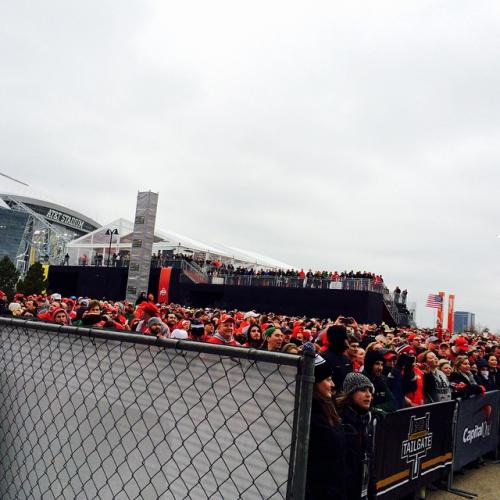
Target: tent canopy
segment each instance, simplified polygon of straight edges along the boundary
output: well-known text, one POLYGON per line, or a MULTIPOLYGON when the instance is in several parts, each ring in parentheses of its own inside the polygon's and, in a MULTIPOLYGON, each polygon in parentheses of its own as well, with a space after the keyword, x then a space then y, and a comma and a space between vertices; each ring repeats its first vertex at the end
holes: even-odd
MULTIPOLYGON (((271 268, 291 269, 292 266, 274 259, 255 252, 221 244, 206 243, 174 232, 155 229, 155 236, 153 246, 153 253, 164 250, 172 250, 176 253, 193 253, 204 254, 202 258, 213 259, 221 259, 226 262, 232 262, 236 265, 271 268)), ((112 253, 131 249, 133 226, 133 222, 120 218, 99 228, 92 232, 72 241, 68 245, 68 251, 71 256, 86 254, 90 256, 92 252, 100 249, 106 254, 110 241, 110 236, 105 234, 107 229, 118 229, 118 235, 112 237, 112 253)))

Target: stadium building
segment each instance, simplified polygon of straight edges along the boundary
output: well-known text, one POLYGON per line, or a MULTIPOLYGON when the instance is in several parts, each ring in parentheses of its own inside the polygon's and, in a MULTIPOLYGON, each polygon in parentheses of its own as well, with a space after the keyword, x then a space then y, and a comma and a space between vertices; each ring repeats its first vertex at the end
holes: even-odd
POLYGON ((27 185, 10 177, 0 174, 0 257, 6 255, 10 257, 19 271, 24 272, 32 263, 39 261, 48 264, 61 264, 64 260, 68 243, 99 228, 100 224, 83 214, 71 209, 40 198, 33 194, 27 185))

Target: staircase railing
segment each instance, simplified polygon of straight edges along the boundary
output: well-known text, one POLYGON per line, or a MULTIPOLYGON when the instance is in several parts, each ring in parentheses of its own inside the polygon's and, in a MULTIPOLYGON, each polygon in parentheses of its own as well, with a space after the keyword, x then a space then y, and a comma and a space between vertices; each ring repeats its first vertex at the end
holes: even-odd
POLYGON ((209 282, 208 275, 201 270, 201 268, 193 263, 183 259, 181 262, 181 270, 185 276, 195 283, 200 284, 205 284, 209 282))

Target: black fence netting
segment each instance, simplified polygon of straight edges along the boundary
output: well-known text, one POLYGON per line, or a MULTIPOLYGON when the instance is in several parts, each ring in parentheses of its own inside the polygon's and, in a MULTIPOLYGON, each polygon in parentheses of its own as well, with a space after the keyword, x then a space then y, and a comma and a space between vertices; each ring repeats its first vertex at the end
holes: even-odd
POLYGON ((203 344, 156 339, 123 333, 88 330, 0 319, 0 499, 38 498, 158 498, 173 499, 300 498, 303 484, 291 485, 297 468, 302 464, 305 442, 297 446, 293 437, 304 434, 297 427, 301 420, 297 391, 301 383, 297 375, 304 358, 203 344))

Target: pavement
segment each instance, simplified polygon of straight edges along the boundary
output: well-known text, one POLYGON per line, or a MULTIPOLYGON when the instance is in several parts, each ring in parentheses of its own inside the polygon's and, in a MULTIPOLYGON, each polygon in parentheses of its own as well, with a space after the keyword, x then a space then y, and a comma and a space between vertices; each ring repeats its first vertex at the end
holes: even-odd
MULTIPOLYGON (((465 469, 463 475, 455 475, 453 483, 453 487, 468 491, 479 495, 475 498, 479 500, 500 500, 500 464, 494 464, 490 463, 477 469, 465 469)), ((451 493, 442 491, 427 492, 427 500, 456 500, 462 498, 451 493)))

